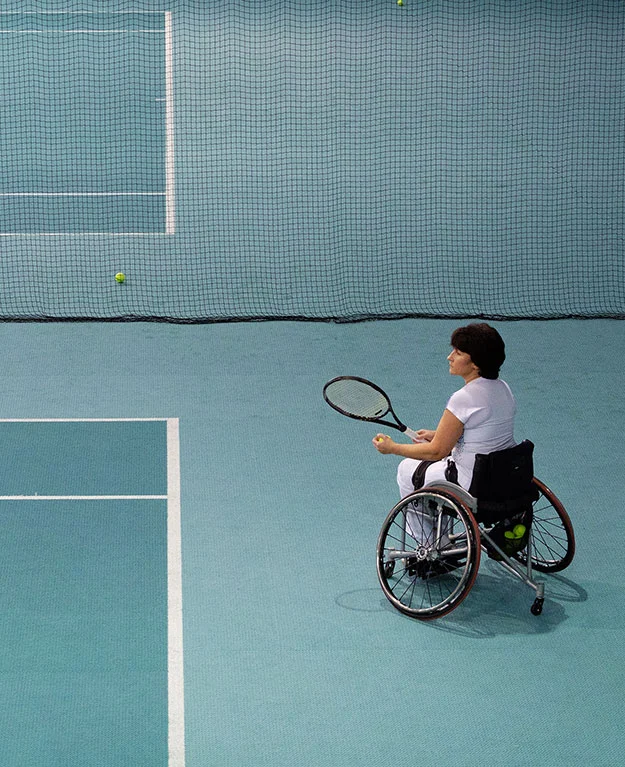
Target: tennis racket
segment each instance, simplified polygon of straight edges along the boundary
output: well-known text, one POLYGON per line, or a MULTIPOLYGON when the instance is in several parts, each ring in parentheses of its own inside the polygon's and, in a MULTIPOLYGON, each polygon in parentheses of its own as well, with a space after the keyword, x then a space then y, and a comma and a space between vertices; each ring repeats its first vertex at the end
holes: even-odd
POLYGON ((340 376, 326 383, 323 390, 324 399, 336 411, 351 418, 375 423, 396 429, 405 434, 412 440, 420 441, 416 432, 409 428, 399 420, 393 410, 389 397, 381 388, 364 378, 348 376, 340 376), (393 418, 394 422, 384 419, 388 414, 393 418))

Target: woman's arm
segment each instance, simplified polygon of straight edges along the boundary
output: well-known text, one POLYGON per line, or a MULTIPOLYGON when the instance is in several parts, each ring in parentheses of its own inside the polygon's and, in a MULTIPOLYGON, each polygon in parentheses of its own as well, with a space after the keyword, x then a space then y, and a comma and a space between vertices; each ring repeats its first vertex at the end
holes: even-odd
POLYGON ((378 434, 373 440, 373 444, 381 454, 390 454, 422 460, 441 460, 449 455, 463 432, 463 423, 446 408, 431 441, 427 442, 409 444, 397 443, 386 435, 378 434))

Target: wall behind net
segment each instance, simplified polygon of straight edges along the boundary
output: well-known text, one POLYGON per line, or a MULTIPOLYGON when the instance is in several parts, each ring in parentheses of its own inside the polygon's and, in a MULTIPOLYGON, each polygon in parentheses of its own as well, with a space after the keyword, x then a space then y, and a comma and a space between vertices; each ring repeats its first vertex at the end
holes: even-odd
POLYGON ((394 0, 170 0, 169 4, 136 1, 111 3, 57 2, 39 3, 36 8, 56 14, 20 15, 23 2, 0 2, 0 257, 0 317, 5 319, 130 318, 200 321, 264 318, 352 319, 406 316, 477 316, 500 317, 625 316, 625 45, 625 4, 618 0, 408 0, 400 8, 394 0))

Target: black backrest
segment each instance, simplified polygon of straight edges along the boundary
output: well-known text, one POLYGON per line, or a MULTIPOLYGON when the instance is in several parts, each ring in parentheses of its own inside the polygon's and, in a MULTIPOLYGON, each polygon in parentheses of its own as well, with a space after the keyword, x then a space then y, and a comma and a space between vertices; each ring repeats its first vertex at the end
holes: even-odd
POLYGON ((518 445, 512 448, 487 454, 477 454, 469 493, 478 499, 478 516, 483 520, 495 521, 507 517, 528 507, 538 498, 538 491, 532 482, 533 476, 533 442, 525 440, 518 445))

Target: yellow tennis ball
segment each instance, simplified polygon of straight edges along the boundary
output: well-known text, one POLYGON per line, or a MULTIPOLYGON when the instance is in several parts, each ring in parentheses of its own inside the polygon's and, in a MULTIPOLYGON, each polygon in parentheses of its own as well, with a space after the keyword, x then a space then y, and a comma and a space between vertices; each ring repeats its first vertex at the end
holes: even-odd
POLYGON ((403 0, 397 0, 397 5, 399 6, 403 6, 403 0))
POLYGON ((119 283, 124 283, 126 278, 124 273, 120 272, 115 275, 115 280, 119 283))
POLYGON ((521 539, 524 535, 526 531, 525 525, 519 524, 516 524, 512 530, 505 531, 504 535, 506 539, 511 540, 516 540, 521 539))

